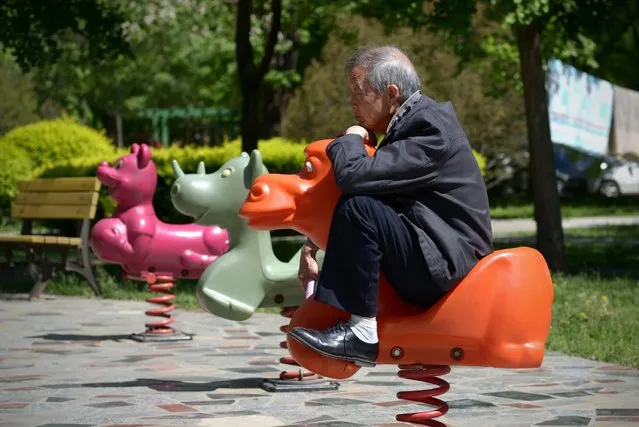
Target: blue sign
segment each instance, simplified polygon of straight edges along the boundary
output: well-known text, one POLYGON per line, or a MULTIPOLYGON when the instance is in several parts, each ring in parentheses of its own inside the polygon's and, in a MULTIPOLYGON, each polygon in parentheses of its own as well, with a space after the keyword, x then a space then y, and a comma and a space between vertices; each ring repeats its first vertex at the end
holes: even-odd
POLYGON ((604 154, 608 153, 609 137, 612 117, 613 95, 613 87, 611 83, 580 71, 575 68, 560 61, 553 59, 549 64, 547 89, 551 138, 553 142, 564 144, 598 154, 604 154))

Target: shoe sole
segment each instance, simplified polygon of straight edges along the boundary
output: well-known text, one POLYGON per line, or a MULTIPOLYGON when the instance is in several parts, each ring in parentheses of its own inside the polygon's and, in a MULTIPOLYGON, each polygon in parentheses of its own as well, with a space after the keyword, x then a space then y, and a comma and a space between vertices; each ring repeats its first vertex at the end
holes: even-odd
POLYGON ((313 346, 302 338, 291 332, 290 335, 297 341, 301 344, 324 356, 339 360, 342 360, 354 363, 355 364, 360 367, 375 367, 377 363, 357 358, 349 358, 337 356, 326 352, 313 346))

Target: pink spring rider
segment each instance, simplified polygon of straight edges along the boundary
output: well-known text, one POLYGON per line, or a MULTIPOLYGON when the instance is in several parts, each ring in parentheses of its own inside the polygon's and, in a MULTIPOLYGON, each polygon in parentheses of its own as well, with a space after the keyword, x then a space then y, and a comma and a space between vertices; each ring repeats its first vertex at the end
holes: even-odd
POLYGON ((130 153, 118 159, 112 168, 105 160, 97 168, 97 178, 108 190, 110 195, 118 204, 112 217, 103 219, 96 223, 91 232, 91 245, 96 255, 104 261, 121 265, 126 277, 147 282, 149 290, 163 295, 146 299, 150 303, 162 306, 146 311, 147 315, 159 318, 156 322, 146 324, 146 333, 132 334, 130 338, 140 341, 164 341, 192 339, 192 335, 175 330, 170 325, 176 319, 170 314, 174 309, 173 300, 175 296, 171 290, 175 285, 175 278, 197 279, 211 262, 228 250, 228 233, 217 226, 203 226, 195 224, 168 224, 161 221, 156 215, 152 204, 157 182, 157 173, 155 165, 151 159, 151 150, 147 144, 133 144, 130 153))

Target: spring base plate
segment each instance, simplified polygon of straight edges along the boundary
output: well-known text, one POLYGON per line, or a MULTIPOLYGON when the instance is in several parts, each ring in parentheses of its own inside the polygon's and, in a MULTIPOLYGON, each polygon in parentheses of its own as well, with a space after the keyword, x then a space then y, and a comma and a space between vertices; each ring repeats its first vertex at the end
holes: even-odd
POLYGON ((277 379, 264 379, 261 385, 262 389, 268 392, 303 392, 326 391, 337 391, 339 388, 339 383, 323 379, 304 380, 302 381, 291 379, 287 380, 277 379))
POLYGON ((138 333, 134 333, 129 336, 132 340, 139 342, 160 342, 181 341, 185 341, 192 340, 194 335, 176 330, 171 333, 165 334, 161 334, 149 332, 138 333))

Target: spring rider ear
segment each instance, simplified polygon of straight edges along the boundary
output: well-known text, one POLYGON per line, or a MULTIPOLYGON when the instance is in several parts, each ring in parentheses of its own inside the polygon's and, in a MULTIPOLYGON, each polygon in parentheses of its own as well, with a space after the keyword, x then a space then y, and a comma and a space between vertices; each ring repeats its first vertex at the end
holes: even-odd
POLYGON ((142 169, 146 167, 149 163, 151 159, 151 152, 149 146, 145 144, 142 144, 136 154, 137 154, 137 160, 138 168, 142 169))
MULTIPOLYGON (((245 171, 245 186, 248 190, 251 186, 258 176, 265 174, 265 169, 263 165, 261 154, 258 150, 253 150, 250 155, 249 163, 245 171)), ((243 151, 242 155, 243 157, 245 153, 243 151)))

